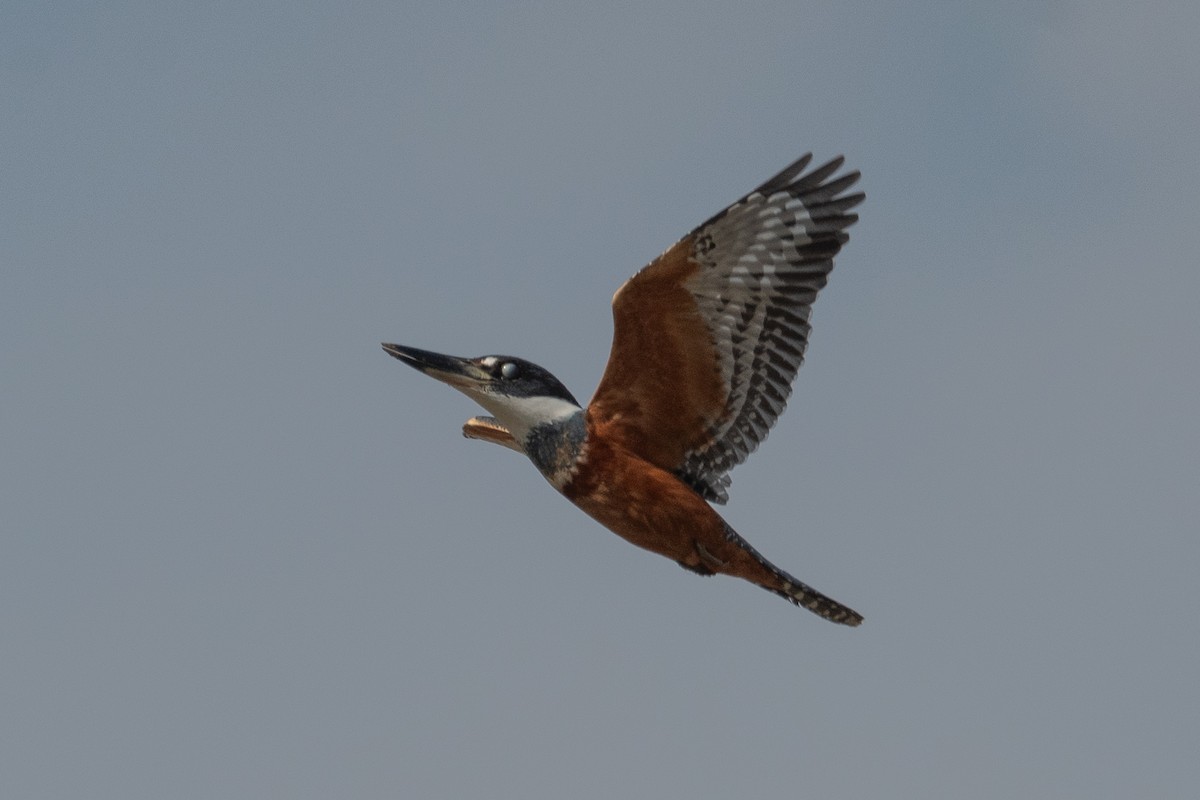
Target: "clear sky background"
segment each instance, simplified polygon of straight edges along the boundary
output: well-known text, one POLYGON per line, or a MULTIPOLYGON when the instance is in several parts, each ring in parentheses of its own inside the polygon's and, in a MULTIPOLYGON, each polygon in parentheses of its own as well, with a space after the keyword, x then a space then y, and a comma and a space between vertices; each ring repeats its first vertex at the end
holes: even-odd
POLYGON ((1200 414, 1200 157, 1200 3, 1182 2, 812 3, 83 3, 5 2, 0 40, 0 796, 7 798, 1014 798, 1193 798, 1200 783, 1200 414), (812 342, 787 414, 735 478, 726 518, 772 560, 867 616, 861 629, 837 627, 738 580, 700 578, 621 541, 560 499, 524 459, 459 435, 472 403, 384 355, 380 340, 468 355, 515 353, 545 365, 585 400, 599 381, 611 338, 609 298, 622 281, 685 232, 808 149, 820 160, 844 152, 869 198, 814 313, 812 342))

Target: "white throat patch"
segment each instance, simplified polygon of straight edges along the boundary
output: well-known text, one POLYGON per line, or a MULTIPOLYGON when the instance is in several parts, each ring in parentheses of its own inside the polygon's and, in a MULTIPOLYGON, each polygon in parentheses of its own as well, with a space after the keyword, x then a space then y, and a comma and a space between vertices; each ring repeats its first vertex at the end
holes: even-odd
POLYGON ((581 411, 580 407, 564 399, 544 396, 526 397, 515 397, 484 393, 470 393, 471 397, 491 413, 499 423, 509 430, 518 444, 523 446, 530 430, 540 425, 561 422, 581 411))

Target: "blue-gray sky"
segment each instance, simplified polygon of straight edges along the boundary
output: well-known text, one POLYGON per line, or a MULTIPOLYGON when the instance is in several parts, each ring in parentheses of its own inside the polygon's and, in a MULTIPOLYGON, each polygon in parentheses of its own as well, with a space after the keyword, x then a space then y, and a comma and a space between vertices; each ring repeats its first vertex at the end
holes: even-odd
POLYGON ((1193 577, 1200 562, 1200 332, 1198 328, 1200 5, 1185 3, 653 3, 608 7, 547 3, 6 3, 0 38, 0 792, 4 798, 510 797, 1191 798, 1200 782, 1200 607, 1193 577), (762 449, 735 473, 727 519, 775 562, 866 614, 860 630, 833 626, 754 587, 727 578, 701 579, 619 540, 564 502, 515 454, 460 438, 470 402, 386 357, 382 339, 466 355, 517 353, 547 366, 586 399, 608 356, 611 292, 677 237, 804 151, 846 155, 869 197, 814 315, 812 343, 789 408, 762 449))

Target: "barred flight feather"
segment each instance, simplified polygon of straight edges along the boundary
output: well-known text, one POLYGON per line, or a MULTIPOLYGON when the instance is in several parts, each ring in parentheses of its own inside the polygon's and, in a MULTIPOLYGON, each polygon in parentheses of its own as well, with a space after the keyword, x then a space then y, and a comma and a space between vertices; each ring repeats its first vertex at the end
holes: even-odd
POLYGON ((730 472, 758 447, 785 407, 808 342, 811 308, 833 265, 833 257, 848 238, 845 231, 858 217, 848 211, 862 201, 863 194, 841 195, 860 177, 857 171, 826 182, 844 163, 839 157, 801 176, 812 155, 806 155, 693 231, 691 256, 701 267, 684 281, 711 335, 726 396, 725 408, 709 426, 703 441, 687 452, 675 472, 709 501, 726 503, 730 472))

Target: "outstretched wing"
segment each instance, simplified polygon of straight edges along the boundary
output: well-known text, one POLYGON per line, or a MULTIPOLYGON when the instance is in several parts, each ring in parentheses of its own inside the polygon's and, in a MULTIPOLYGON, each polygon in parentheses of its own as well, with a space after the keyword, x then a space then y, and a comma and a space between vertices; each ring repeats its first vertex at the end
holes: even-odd
POLYGON ((725 503, 730 470, 748 458, 783 411, 808 341, 811 305, 826 283, 835 255, 848 238, 845 229, 858 219, 850 210, 864 199, 863 193, 843 194, 860 178, 857 171, 830 179, 843 163, 841 156, 802 175, 811 158, 810 153, 695 229, 625 283, 613 297, 614 337, 608 366, 589 407, 590 422, 646 460, 675 473, 709 501, 725 503))

